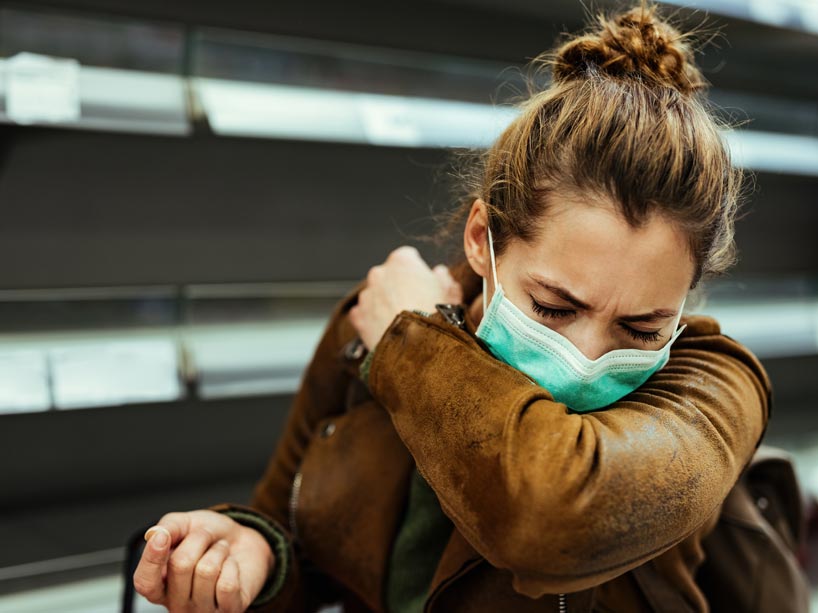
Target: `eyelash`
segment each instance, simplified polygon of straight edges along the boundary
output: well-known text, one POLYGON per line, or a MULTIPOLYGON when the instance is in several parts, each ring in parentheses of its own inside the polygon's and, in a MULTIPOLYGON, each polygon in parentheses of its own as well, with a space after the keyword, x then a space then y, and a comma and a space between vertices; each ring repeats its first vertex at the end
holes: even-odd
MULTIPOLYGON (((534 312, 541 316, 556 319, 563 319, 576 313, 573 310, 561 309, 553 309, 545 306, 539 303, 531 297, 532 303, 532 308, 534 312)), ((648 333, 636 330, 624 324, 620 327, 622 327, 625 332, 634 339, 646 343, 655 342, 663 336, 657 331, 648 333)))
POLYGON ((554 309, 544 306, 532 298, 532 308, 534 312, 541 316, 557 319, 561 319, 574 314, 575 311, 563 309, 554 309))

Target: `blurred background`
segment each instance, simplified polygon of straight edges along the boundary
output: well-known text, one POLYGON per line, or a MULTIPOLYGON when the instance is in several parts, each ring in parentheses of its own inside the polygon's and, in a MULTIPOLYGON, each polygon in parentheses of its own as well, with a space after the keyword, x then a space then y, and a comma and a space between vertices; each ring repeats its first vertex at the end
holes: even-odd
MULTIPOLYGON (((442 255, 414 238, 433 231, 430 213, 450 205, 448 164, 455 149, 486 146, 515 114, 508 101, 521 90, 520 67, 552 44, 560 33, 581 28, 586 10, 578 0, 432 0, 388 3, 311 0, 294 3, 134 0, 49 0, 0 4, 0 613, 117 611, 126 543, 131 536, 169 510, 187 510, 224 501, 246 501, 280 433, 291 398, 334 302, 399 244, 416 243, 431 263, 442 255)), ((818 4, 813 0, 700 0, 667 6, 684 24, 718 27, 723 34, 698 57, 722 113, 743 126, 727 135, 737 162, 755 174, 755 188, 736 230, 741 259, 731 276, 710 285, 702 310, 719 318, 725 332, 749 345, 763 361, 775 385, 774 415, 765 441, 794 453, 805 492, 818 494, 818 4)), ((597 0, 591 8, 611 8, 622 4, 597 0)))

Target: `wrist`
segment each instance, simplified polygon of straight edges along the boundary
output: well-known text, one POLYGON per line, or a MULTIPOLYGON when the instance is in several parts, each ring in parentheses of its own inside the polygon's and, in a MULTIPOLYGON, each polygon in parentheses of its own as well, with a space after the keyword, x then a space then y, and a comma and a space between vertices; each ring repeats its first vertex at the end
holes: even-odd
POLYGON ((259 554, 260 558, 264 560, 264 566, 266 570, 266 576, 268 577, 272 575, 275 569, 276 561, 276 557, 273 549, 267 538, 255 528, 247 526, 241 526, 242 530, 245 530, 248 537, 258 544, 259 554))
POLYGON ((288 538, 279 525, 273 521, 252 510, 233 505, 219 511, 230 517, 244 528, 252 531, 252 542, 264 541, 264 545, 259 545, 259 551, 264 560, 267 570, 266 580, 251 606, 259 606, 268 602, 275 598, 281 590, 287 577, 290 567, 291 552, 289 548, 288 538))

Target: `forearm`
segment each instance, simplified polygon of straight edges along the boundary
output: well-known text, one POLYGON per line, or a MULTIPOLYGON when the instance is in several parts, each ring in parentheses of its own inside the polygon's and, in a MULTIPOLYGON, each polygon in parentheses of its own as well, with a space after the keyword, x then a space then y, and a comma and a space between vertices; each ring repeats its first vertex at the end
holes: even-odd
POLYGON ((396 429, 446 511, 470 543, 494 565, 512 570, 516 589, 529 595, 585 588, 627 571, 674 545, 695 530, 721 503, 758 443, 766 423, 768 404, 767 379, 752 355, 717 333, 680 341, 667 366, 633 394, 604 411, 581 415, 572 413, 526 377, 483 351, 472 337, 435 316, 428 318, 403 312, 394 322, 374 351, 369 377, 370 390, 389 412, 396 429))

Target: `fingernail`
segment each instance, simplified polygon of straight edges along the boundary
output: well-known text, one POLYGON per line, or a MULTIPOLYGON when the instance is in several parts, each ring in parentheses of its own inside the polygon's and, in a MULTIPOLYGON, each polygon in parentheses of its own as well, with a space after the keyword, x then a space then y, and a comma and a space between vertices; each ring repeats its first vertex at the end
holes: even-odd
POLYGON ((160 528, 157 530, 152 538, 152 544, 157 548, 162 548, 167 545, 168 539, 169 541, 169 536, 166 530, 160 528))

